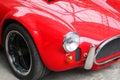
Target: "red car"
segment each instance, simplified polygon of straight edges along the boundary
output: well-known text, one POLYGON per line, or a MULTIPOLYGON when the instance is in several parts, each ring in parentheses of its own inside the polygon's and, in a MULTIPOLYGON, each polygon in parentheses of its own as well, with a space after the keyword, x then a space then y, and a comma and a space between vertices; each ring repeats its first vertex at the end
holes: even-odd
POLYGON ((120 0, 0 0, 0 44, 4 47, 11 67, 13 71, 18 78, 22 80, 36 80, 46 75, 50 71, 63 71, 75 68, 83 68, 89 70, 96 70, 107 67, 116 62, 120 59, 120 4, 120 0))

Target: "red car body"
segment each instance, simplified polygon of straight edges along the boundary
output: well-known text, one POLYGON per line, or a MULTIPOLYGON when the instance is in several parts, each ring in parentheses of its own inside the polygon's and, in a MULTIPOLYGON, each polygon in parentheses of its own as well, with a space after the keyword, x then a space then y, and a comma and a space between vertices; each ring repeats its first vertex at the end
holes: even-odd
MULTIPOLYGON (((120 1, 118 0, 52 0, 48 2, 47 0, 0 0, 0 43, 2 46, 2 36, 6 27, 5 25, 12 22, 18 22, 24 26, 31 36, 38 50, 43 62, 47 68, 53 71, 62 71, 74 68, 84 68, 86 60, 87 57, 91 47, 89 47, 93 44, 95 48, 95 52, 94 56, 101 47, 106 43, 107 47, 108 45, 107 44, 109 41, 112 42, 111 38, 112 39, 116 38, 119 39, 120 31, 120 7, 119 5, 120 1), (66 52, 63 47, 63 40, 66 34, 72 31, 77 32, 80 36, 80 41, 79 50, 76 50, 72 52, 66 52), (65 61, 69 58, 67 54, 71 56, 72 56, 72 60, 70 63, 65 61)), ((94 61, 91 68, 89 69, 95 70, 103 68, 108 66, 119 60, 120 53, 120 49, 113 53, 115 54, 111 54, 94 61), (100 65, 99 62, 104 62, 100 65)), ((109 51, 109 47, 108 48, 108 53, 109 51)), ((119 44, 118 47, 120 47, 119 44)), ((111 46, 110 49, 112 49, 111 46)))

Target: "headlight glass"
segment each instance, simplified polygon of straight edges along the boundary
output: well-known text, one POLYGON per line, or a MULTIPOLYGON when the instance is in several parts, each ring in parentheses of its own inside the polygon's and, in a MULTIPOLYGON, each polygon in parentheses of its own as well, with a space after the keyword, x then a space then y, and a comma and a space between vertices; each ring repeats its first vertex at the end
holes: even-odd
POLYGON ((66 52, 71 52, 77 49, 79 45, 80 41, 80 39, 79 35, 75 32, 71 32, 67 33, 67 34, 64 39, 63 48, 64 48, 66 52))

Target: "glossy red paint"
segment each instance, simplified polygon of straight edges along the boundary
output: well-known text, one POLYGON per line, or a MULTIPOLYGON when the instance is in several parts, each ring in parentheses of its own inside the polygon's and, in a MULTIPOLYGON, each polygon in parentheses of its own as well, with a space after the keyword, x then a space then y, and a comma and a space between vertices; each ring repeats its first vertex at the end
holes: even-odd
MULTIPOLYGON (((2 25, 7 21, 11 19, 18 22, 24 26, 28 31, 33 39, 39 52, 43 62, 50 70, 57 71, 62 71, 78 67, 84 67, 85 59, 84 55, 89 52, 90 46, 91 44, 95 44, 96 48, 106 40, 116 35, 120 34, 120 12, 119 4, 117 7, 116 4, 120 2, 119 0, 68 0, 57 0, 49 2, 48 2, 44 0, 1 0, 0 3, 0 35, 1 39, 0 42, 2 45, 2 40, 3 28, 6 27, 2 25), (73 56, 74 60, 73 62, 69 64, 65 62, 66 58, 66 53, 68 52, 65 52, 62 45, 63 43, 64 36, 70 31, 74 31, 78 33, 80 36, 80 44, 79 48, 81 48, 80 59, 80 60, 76 62, 75 59, 75 53, 76 51, 69 53, 73 56)), ((94 64, 92 69, 99 69, 108 66, 112 64, 112 62, 111 63, 101 66, 94 64)), ((116 62, 117 61, 112 61, 114 62, 116 62)))

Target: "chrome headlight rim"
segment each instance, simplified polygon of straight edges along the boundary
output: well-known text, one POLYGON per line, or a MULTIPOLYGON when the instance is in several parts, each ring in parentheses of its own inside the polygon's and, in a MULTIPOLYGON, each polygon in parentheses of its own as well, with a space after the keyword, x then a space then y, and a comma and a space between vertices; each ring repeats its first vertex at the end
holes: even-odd
POLYGON ((72 52, 76 50, 79 46, 80 42, 80 37, 77 32, 68 32, 65 36, 63 42, 63 47, 66 52, 72 52), (74 46, 72 50, 68 49, 67 46, 67 42, 70 42, 67 40, 72 39, 73 41, 71 42, 76 43, 76 44, 75 48, 74 46), (76 42, 75 39, 72 38, 74 37, 78 40, 76 42))

